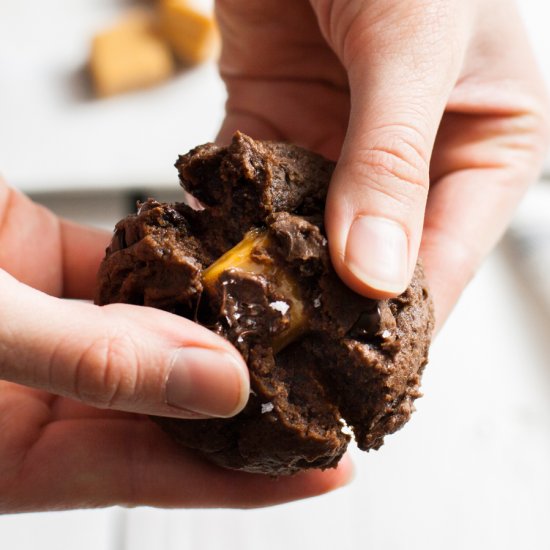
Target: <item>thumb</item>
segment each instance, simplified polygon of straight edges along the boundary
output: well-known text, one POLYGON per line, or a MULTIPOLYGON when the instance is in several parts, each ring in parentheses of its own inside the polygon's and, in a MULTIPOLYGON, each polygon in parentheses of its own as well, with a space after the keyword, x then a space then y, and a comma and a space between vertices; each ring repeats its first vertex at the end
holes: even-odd
POLYGON ((0 327, 0 378, 79 400, 91 406, 141 413, 186 418, 210 416, 231 417, 243 408, 249 396, 248 370, 241 356, 229 343, 195 323, 159 310, 119 304, 102 307, 54 298, 24 285, 0 269, 0 300, 2 304, 0 327))
MULTIPOLYGON (((453 26, 452 17, 439 13, 434 21, 431 4, 407 0, 390 0, 383 2, 346 2, 333 0, 331 10, 325 10, 326 20, 319 16, 321 27, 347 70, 350 88, 351 108, 348 128, 341 154, 328 193, 326 211, 326 226, 334 266, 344 281, 357 292, 380 299, 404 292, 412 276, 420 243, 429 182, 429 162, 438 126, 459 70, 456 53, 449 44, 461 43, 452 37, 460 32, 460 25, 453 26), (356 12, 350 17, 350 5, 357 6, 356 12)), ((312 2, 320 5, 328 2, 312 2)))

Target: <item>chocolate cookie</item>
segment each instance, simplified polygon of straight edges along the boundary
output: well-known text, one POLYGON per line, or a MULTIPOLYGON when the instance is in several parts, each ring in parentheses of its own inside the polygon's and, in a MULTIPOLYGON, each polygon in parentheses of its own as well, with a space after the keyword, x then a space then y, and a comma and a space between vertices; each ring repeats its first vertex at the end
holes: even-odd
POLYGON ((176 165, 184 188, 201 202, 204 209, 194 209, 183 203, 161 204, 151 199, 140 205, 137 213, 119 222, 99 272, 98 304, 121 302, 151 306, 193 319, 228 339, 241 352, 250 369, 251 393, 247 407, 234 418, 205 420, 154 419, 183 446, 193 448, 217 464, 231 468, 274 475, 289 474, 308 468, 333 468, 344 453, 352 432, 360 449, 379 449, 385 435, 398 430, 409 418, 419 393, 420 375, 426 362, 433 323, 432 308, 420 264, 408 289, 395 299, 377 301, 357 295, 342 283, 331 266, 323 226, 324 202, 334 163, 293 145, 257 141, 237 132, 228 148, 207 143, 180 157, 176 165))

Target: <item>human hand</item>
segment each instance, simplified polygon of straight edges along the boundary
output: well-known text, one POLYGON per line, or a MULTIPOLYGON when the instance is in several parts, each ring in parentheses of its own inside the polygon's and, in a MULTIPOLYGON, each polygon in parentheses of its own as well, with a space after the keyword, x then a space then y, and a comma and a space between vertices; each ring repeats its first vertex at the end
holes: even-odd
POLYGON ((237 128, 255 138, 292 141, 339 161, 328 193, 325 221, 333 263, 341 278, 357 292, 374 297, 388 297, 403 291, 410 279, 420 250, 434 299, 438 328, 443 323, 466 284, 502 234, 522 194, 539 173, 548 140, 548 110, 546 94, 514 3, 509 0, 356 0, 216 0, 223 41, 220 69, 228 90, 227 115, 218 139, 225 142, 237 128))
POLYGON ((240 355, 224 340, 192 322, 158 310, 118 304, 102 307, 61 298, 90 299, 95 285, 95 275, 110 235, 61 220, 0 182, 0 513, 114 505, 250 507, 267 505, 317 495, 342 485, 350 476, 350 465, 345 459, 338 470, 309 473, 278 481, 261 476, 223 470, 176 446, 146 415, 153 414, 187 418, 232 415, 243 407, 249 395, 248 372, 240 355))

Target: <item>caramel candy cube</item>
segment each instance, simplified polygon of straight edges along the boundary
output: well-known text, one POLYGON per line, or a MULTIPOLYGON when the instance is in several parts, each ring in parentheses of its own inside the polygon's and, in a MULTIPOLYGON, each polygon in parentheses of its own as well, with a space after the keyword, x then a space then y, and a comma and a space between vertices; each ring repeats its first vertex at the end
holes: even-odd
POLYGON ((219 49, 220 42, 218 29, 213 15, 200 11, 188 0, 160 0, 159 9, 160 25, 163 35, 169 42, 178 58, 185 64, 190 65, 197 64, 215 56, 219 49))
POLYGON ((275 354, 291 343, 303 333, 307 326, 307 318, 305 312, 300 288, 291 273, 287 272, 284 266, 272 263, 267 263, 261 259, 262 254, 256 254, 259 250, 272 247, 271 238, 265 230, 253 229, 248 232, 241 241, 212 264, 204 271, 202 279, 205 290, 209 293, 215 295, 219 290, 216 286, 224 273, 235 271, 258 274, 262 276, 285 297, 285 302, 281 302, 286 312, 288 307, 290 321, 289 326, 281 333, 274 336, 272 344, 275 354))
POLYGON ((90 64, 91 75, 97 95, 104 97, 154 85, 169 78, 174 72, 174 61, 169 47, 163 38, 159 35, 155 21, 149 13, 133 12, 115 26, 96 35, 93 40, 90 64))

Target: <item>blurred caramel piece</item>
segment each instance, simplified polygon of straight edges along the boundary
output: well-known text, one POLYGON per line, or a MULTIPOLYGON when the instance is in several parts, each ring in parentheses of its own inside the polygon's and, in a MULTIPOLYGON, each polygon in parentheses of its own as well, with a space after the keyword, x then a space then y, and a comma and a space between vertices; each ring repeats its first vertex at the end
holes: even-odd
POLYGON ((160 35, 154 17, 147 12, 132 12, 115 26, 96 35, 93 40, 90 64, 91 75, 97 95, 104 97, 154 85, 169 78, 174 73, 174 61, 168 45, 160 35))
POLYGON ((307 325, 307 321, 300 289, 293 277, 282 265, 274 262, 261 252, 272 247, 271 239, 265 230, 254 229, 245 234, 241 241, 212 264, 203 273, 203 284, 208 293, 214 294, 218 291, 217 286, 222 275, 227 272, 238 271, 260 275, 279 293, 284 297, 284 302, 275 302, 275 304, 286 305, 280 313, 289 315, 289 324, 287 328, 278 334, 274 334, 272 346, 276 353, 288 345, 303 333, 307 325))
POLYGON ((169 42, 175 53, 182 63, 189 65, 197 64, 217 55, 220 42, 218 29, 213 15, 197 9, 193 2, 188 0, 159 0, 159 15, 161 32, 169 42))

